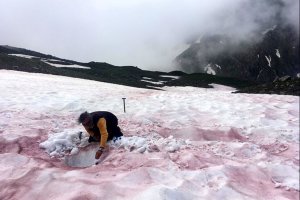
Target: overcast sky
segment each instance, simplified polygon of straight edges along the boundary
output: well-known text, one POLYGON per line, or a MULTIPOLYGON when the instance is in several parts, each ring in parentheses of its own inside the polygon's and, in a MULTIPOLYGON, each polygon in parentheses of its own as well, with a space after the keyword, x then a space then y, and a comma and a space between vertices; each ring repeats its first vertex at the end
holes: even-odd
MULTIPOLYGON (((141 0, 0 0, 0 44, 20 47, 68 59, 85 62, 93 61, 106 62, 115 65, 132 65, 144 69, 167 71, 172 71, 172 60, 187 47, 188 41, 205 33, 228 33, 240 39, 249 37, 258 27, 258 21, 272 19, 277 7, 267 3, 273 1, 261 0, 141 0)), ((282 0, 285 4, 285 9, 282 14, 287 22, 299 28, 299 0, 282 0)))

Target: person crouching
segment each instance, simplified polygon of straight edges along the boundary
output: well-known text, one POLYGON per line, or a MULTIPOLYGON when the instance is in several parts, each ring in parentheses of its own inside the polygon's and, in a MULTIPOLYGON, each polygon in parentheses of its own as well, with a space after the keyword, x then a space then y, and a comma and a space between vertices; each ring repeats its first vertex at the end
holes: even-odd
POLYGON ((88 141, 89 143, 94 142, 99 142, 99 148, 96 152, 95 157, 95 159, 99 159, 103 152, 106 147, 106 145, 107 141, 123 136, 123 134, 120 129, 118 125, 118 120, 116 116, 110 112, 104 111, 95 111, 97 112, 87 113, 89 112, 84 112, 79 116, 78 121, 78 122, 82 124, 90 136, 88 141))

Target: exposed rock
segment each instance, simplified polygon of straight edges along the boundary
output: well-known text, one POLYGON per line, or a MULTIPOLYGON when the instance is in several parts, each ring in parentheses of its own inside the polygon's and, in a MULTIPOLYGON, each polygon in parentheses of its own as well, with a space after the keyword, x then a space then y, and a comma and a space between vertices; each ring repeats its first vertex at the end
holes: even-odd
MULTIPOLYGON (((215 74, 220 76, 231 77, 248 80, 255 81, 259 83, 268 83, 273 81, 280 77, 286 76, 295 77, 300 76, 299 51, 299 32, 295 27, 285 24, 283 19, 280 18, 280 14, 278 14, 278 18, 261 26, 255 37, 237 41, 235 38, 229 35, 221 34, 215 34, 205 35, 201 37, 200 42, 191 43, 189 48, 188 48, 175 58, 178 69, 188 73, 206 73, 215 74)), ((277 11, 280 13, 281 0, 274 1, 274 3, 278 5, 279 10, 277 11)))
POLYGON ((277 81, 271 83, 258 85, 244 88, 239 90, 236 92, 234 93, 251 93, 270 94, 290 95, 300 96, 300 78, 295 78, 287 77, 282 81, 278 79, 277 81))

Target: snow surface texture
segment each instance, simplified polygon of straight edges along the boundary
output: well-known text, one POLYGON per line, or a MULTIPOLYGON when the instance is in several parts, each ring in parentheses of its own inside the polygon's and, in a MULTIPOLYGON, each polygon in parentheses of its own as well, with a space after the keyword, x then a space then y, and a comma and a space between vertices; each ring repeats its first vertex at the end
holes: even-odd
POLYGON ((135 88, 66 77, 1 70, 0 75, 0 148, 0 199, 147 199, 279 199, 299 199, 299 97, 293 96, 253 94, 231 94, 232 88, 212 84, 215 89, 205 89, 189 87, 165 87, 163 91, 135 88), (80 113, 86 111, 109 110, 118 116, 120 126, 125 136, 115 142, 110 142, 99 164, 95 165, 94 155, 98 143, 88 144, 86 132, 76 121, 80 113), (126 97, 126 113, 123 113, 123 104, 122 97, 126 97))

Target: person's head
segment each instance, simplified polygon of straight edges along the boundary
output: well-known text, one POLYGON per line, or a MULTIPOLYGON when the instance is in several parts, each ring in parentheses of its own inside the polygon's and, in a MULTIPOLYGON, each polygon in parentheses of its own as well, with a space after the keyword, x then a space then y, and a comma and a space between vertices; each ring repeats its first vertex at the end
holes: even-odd
POLYGON ((84 112, 79 116, 78 121, 80 123, 84 126, 88 128, 93 128, 93 123, 91 115, 86 111, 87 112, 84 112))

